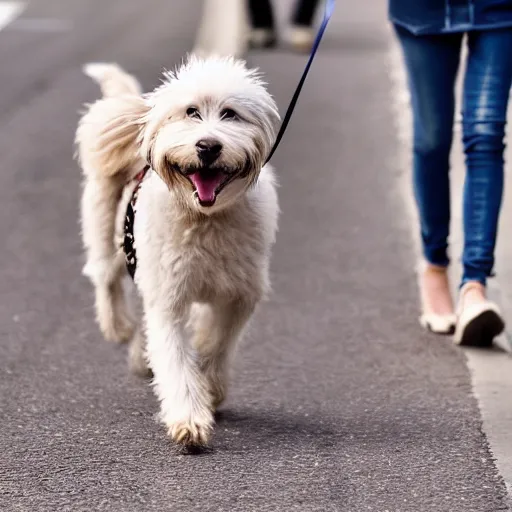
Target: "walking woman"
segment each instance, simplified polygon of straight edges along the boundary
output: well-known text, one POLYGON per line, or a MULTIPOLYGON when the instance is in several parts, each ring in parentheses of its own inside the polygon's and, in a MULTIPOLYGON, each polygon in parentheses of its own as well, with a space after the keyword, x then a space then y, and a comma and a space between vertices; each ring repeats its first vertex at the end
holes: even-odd
POLYGON ((504 323, 497 306, 486 298, 486 282, 493 272, 495 247, 504 180, 504 139, 508 101, 512 78, 512 0, 389 0, 389 15, 402 49, 408 75, 414 123, 413 158, 413 174, 414 192, 418 208, 425 264, 420 276, 422 307, 421 323, 435 333, 455 333, 455 341, 462 345, 490 346, 494 337, 503 331, 504 323), (465 34, 467 46, 462 104, 462 128, 466 167, 463 202, 464 227, 463 271, 457 309, 453 305, 447 273, 449 263, 448 244, 450 213, 449 157, 452 143, 455 99, 454 86, 461 59, 461 48, 465 34))

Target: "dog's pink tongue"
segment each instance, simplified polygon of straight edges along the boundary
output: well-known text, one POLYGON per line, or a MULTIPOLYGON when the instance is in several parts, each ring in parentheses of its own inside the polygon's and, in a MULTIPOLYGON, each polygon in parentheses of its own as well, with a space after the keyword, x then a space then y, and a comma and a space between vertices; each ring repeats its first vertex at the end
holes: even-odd
POLYGON ((189 176, 195 187, 200 201, 207 203, 212 203, 215 199, 215 192, 216 190, 222 182, 223 178, 223 174, 221 172, 211 173, 203 173, 197 172, 189 176))

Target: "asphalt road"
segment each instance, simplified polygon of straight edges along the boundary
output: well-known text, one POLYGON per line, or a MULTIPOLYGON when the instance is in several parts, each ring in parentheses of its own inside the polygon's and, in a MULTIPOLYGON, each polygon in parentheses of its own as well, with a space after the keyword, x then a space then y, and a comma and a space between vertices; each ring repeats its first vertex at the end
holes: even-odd
MULTIPOLYGON (((397 142, 391 109, 391 85, 386 64, 388 39, 384 8, 372 0, 340 3, 286 136, 274 160, 281 182, 282 219, 272 266, 274 295, 261 311, 240 353, 230 397, 220 416, 211 452, 200 456, 178 456, 153 418, 158 407, 149 386, 127 373, 125 349, 104 342, 93 321, 91 286, 79 275, 83 261, 78 228, 79 171, 72 159, 74 132, 81 104, 98 96, 97 87, 81 74, 80 65, 91 60, 115 60, 139 76, 147 90, 158 84, 161 67, 172 67, 192 45, 200 13, 200 0, 122 0, 43 0, 30 2, 20 19, 0 32, 0 237, 3 257, 0 272, 0 511, 227 512, 275 511, 336 512, 496 512, 506 509, 506 492, 487 447, 463 354, 447 341, 422 334, 418 328, 412 245, 406 210, 398 190, 397 142), (64 20, 60 30, 41 30, 44 25, 25 21, 45 18, 64 20)), ((250 55, 250 62, 266 71, 271 89, 284 110, 306 58, 276 51, 250 55)))

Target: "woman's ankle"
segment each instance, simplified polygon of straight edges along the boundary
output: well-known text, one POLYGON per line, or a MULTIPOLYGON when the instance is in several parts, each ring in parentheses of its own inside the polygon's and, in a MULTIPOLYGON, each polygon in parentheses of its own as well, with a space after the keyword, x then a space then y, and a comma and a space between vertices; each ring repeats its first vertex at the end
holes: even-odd
POLYGON ((453 314, 455 310, 450 288, 447 267, 435 265, 426 262, 420 275, 420 283, 422 302, 424 313, 439 315, 449 315, 453 314))
POLYGON ((467 306, 474 304, 478 304, 487 301, 486 286, 481 281, 475 280, 468 280, 463 283, 460 290, 459 303, 460 307, 467 306))

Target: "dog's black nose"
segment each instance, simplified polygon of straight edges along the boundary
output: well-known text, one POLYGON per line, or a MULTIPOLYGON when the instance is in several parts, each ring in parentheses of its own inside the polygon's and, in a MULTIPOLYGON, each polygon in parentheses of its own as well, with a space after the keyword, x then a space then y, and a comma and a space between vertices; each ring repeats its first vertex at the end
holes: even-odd
POLYGON ((219 156, 222 150, 222 144, 218 141, 214 139, 200 139, 196 144, 198 156, 201 161, 204 165, 209 165, 215 161, 219 156))

